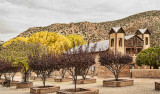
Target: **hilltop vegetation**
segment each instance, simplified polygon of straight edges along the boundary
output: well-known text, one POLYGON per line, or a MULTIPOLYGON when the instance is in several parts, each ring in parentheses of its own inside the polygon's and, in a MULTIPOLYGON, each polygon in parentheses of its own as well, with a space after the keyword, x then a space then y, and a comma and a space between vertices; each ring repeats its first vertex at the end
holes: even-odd
POLYGON ((115 27, 120 26, 126 31, 126 35, 132 34, 138 29, 148 28, 151 32, 152 33, 151 38, 151 46, 154 46, 158 44, 157 39, 160 38, 160 11, 156 11, 157 10, 153 11, 149 11, 133 15, 119 20, 103 22, 98 23, 84 22, 75 23, 65 24, 60 24, 58 23, 54 24, 44 27, 36 27, 30 28, 19 35, 17 36, 24 37, 28 37, 32 35, 32 34, 37 32, 44 31, 52 32, 54 31, 60 34, 65 35, 74 34, 78 34, 82 36, 88 41, 88 40, 92 42, 108 39, 108 33, 111 28, 111 27, 115 27))

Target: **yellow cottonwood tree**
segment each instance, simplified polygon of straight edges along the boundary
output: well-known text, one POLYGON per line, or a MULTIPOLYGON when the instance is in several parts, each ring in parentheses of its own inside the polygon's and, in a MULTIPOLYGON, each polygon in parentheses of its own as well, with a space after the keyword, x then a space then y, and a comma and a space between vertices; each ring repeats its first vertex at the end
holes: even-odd
POLYGON ((65 51, 67 49, 65 48, 70 48, 71 44, 70 40, 64 36, 54 32, 50 32, 42 31, 40 32, 38 32, 29 37, 28 42, 33 42, 31 43, 39 42, 39 43, 48 47, 50 52, 54 52, 53 51, 57 53, 60 53, 65 51))
POLYGON ((40 55, 46 52, 47 52, 47 47, 39 44, 40 43, 35 43, 35 44, 19 41, 15 41, 11 42, 11 44, 7 45, 1 50, 0 51, 0 57, 5 58, 9 60, 14 64, 20 64, 22 67, 22 72, 24 73, 25 77, 24 81, 26 82, 26 78, 28 73, 29 73, 30 69, 29 71, 28 61, 27 63, 28 59, 28 54, 31 53, 29 54, 34 54, 35 52, 40 54, 40 55), (35 49, 37 50, 34 50, 35 49))
POLYGON ((66 36, 71 42, 71 48, 75 47, 76 46, 83 45, 87 43, 84 39, 84 38, 79 35, 75 34, 71 34, 67 36, 66 36))
POLYGON ((13 42, 17 42, 22 41, 23 42, 27 42, 28 38, 22 37, 18 37, 14 39, 11 39, 3 44, 3 48, 4 47, 12 43, 13 42))

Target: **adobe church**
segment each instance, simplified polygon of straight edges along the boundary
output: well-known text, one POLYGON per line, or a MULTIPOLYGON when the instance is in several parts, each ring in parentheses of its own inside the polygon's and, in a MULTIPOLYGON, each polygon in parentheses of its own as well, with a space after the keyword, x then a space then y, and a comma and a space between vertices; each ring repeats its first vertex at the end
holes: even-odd
MULTIPOLYGON (((130 76, 130 72, 129 69, 135 68, 139 68, 135 65, 135 61, 136 55, 144 49, 146 49, 150 47, 150 36, 151 34, 148 29, 141 29, 137 30, 135 34, 133 35, 131 35, 125 36, 125 32, 122 27, 113 27, 109 32, 109 40, 105 40, 101 41, 93 43, 90 43, 90 45, 89 49, 91 49, 95 43, 97 44, 97 46, 95 51, 96 59, 95 57, 96 64, 90 68, 89 73, 91 75, 95 75, 99 77, 113 77, 113 74, 105 67, 100 65, 99 60, 99 53, 102 52, 107 52, 105 51, 110 50, 114 51, 114 53, 119 52, 121 52, 123 54, 128 54, 132 56, 133 58, 133 63, 132 63, 121 72, 119 76, 127 77, 130 76)), ((86 45, 82 45, 82 49, 83 47, 85 48, 87 44, 86 45)), ((55 75, 58 75, 56 72, 55 75)), ((75 50, 77 48, 76 46, 75 50)), ((72 49, 71 50, 72 52, 72 49)))
MULTIPOLYGON (((103 52, 109 50, 109 49, 115 52, 115 53, 117 52, 121 52, 123 54, 130 54, 131 56, 135 56, 144 49, 146 49, 150 47, 150 36, 151 34, 148 29, 141 29, 137 30, 135 34, 133 35, 131 35, 125 36, 125 32, 122 27, 113 27, 109 32, 109 40, 105 40, 97 42, 91 43, 90 44, 90 48, 89 48, 90 50, 95 43, 97 44, 97 46, 95 52, 96 53, 103 52)), ((81 46, 85 48, 85 46, 88 44, 84 45, 81 46)), ((75 49, 77 48, 76 46, 75 49)), ((71 50, 72 52, 72 49, 71 50)))
MULTIPOLYGON (((125 36, 125 32, 122 27, 113 27, 109 32, 109 40, 105 40, 103 41, 97 42, 97 47, 98 47, 97 49, 101 48, 107 50, 111 49, 110 50, 114 51, 114 53, 119 52, 121 52, 123 54, 128 54, 132 56, 133 58, 133 63, 132 63, 127 67, 120 73, 120 76, 130 76, 130 72, 129 69, 136 68, 138 68, 135 63, 135 61, 136 55, 144 49, 146 49, 150 47, 150 36, 151 34, 148 29, 140 29, 136 31, 134 35, 131 35, 125 36)), ((97 63, 96 65, 95 63, 95 72, 98 77, 111 77, 113 76, 111 72, 107 70, 108 69, 104 67, 97 63)), ((97 57, 97 61, 98 63, 98 59, 97 57)))
POLYGON ((150 36, 151 34, 148 29, 141 29, 137 30, 135 34, 133 35, 125 36, 125 31, 120 27, 115 27, 111 28, 111 29, 109 33, 109 49, 113 50, 115 52, 117 51, 122 53, 125 54, 131 54, 129 55, 134 56, 140 52, 144 49, 146 49, 150 47, 150 36))
MULTIPOLYGON (((113 27, 109 32, 109 40, 105 40, 93 43, 90 43, 90 47, 96 43, 97 45, 95 52, 96 56, 96 59, 95 59, 97 63, 93 66, 91 68, 90 72, 93 71, 94 75, 97 75, 99 77, 113 77, 112 73, 105 67, 100 65, 99 61, 98 63, 99 57, 99 52, 104 52, 108 50, 111 50, 115 52, 113 53, 120 52, 123 54, 128 54, 132 56, 133 58, 133 62, 120 73, 120 76, 129 76, 130 74, 130 73, 129 69, 138 68, 140 67, 136 66, 135 61, 136 55, 144 49, 146 49, 150 47, 150 36, 151 34, 148 29, 140 29, 136 31, 134 35, 131 35, 125 36, 125 32, 122 27, 113 27)), ((144 65, 143 67, 140 68, 144 68, 144 65)), ((84 45, 83 45, 84 47, 86 46, 84 45)))

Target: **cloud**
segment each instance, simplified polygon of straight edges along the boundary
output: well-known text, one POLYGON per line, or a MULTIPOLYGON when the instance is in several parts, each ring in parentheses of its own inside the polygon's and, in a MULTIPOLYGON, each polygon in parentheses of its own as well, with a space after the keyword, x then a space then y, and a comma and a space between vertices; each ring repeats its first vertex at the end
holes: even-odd
POLYGON ((83 21, 98 22, 108 21, 115 20, 126 17, 133 14, 145 11, 152 10, 156 10, 160 9, 160 1, 158 0, 107 0, 0 0, 0 40, 7 40, 14 37, 24 31, 31 27, 40 26, 44 26, 49 25, 55 23, 62 23, 79 22, 83 21))

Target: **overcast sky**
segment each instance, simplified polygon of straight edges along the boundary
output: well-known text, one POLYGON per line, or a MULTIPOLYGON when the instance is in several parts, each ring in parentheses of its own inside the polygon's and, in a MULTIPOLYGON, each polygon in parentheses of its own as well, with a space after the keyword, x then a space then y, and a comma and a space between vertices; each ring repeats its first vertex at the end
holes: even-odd
POLYGON ((137 13, 152 10, 159 10, 160 8, 160 0, 0 0, 0 40, 1 40, 5 41, 17 36, 19 34, 31 27, 44 26, 46 26, 55 23, 62 23, 79 22, 84 21, 95 22, 99 22, 115 20, 123 18, 137 13))

